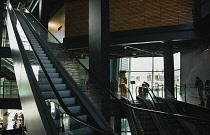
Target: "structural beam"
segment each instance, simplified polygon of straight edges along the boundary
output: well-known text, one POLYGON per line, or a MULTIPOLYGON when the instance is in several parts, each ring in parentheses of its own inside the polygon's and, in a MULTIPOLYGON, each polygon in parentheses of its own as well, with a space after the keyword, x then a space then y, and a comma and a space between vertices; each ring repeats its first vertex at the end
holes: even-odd
POLYGON ((171 96, 170 95, 171 93, 174 97, 174 66, 173 51, 173 45, 172 43, 167 41, 166 43, 165 41, 163 56, 164 54, 164 79, 165 93, 165 97, 171 96), (169 91, 170 93, 167 92, 169 91))
MULTIPOLYGON (((101 83, 109 88, 110 76, 109 47, 109 42, 108 44, 109 38, 109 0, 89 0, 89 68, 90 70, 101 83)), ((102 95, 101 86, 100 86, 93 82, 94 81, 90 78, 91 85, 94 85, 94 91, 92 88, 92 92, 90 89, 90 95, 97 97, 106 96, 102 95)), ((95 100, 99 99, 97 100, 98 103, 102 102, 101 99, 97 98, 93 99, 95 100)), ((97 107, 100 111, 101 109, 101 104, 97 107)))

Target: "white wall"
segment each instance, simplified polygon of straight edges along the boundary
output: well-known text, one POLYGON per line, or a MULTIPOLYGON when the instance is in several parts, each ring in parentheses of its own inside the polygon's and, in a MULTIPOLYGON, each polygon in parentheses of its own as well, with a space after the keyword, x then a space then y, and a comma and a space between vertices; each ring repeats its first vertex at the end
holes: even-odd
MULTIPOLYGON (((187 90, 187 95, 191 96, 198 97, 197 89, 193 88, 189 88, 190 87, 194 87, 195 82, 195 78, 198 76, 202 80, 203 80, 204 85, 206 80, 210 80, 210 49, 209 51, 197 50, 194 49, 187 52, 181 52, 181 85, 185 85, 186 84, 188 88, 187 90)), ((183 94, 184 93, 183 88, 181 90, 183 94)))

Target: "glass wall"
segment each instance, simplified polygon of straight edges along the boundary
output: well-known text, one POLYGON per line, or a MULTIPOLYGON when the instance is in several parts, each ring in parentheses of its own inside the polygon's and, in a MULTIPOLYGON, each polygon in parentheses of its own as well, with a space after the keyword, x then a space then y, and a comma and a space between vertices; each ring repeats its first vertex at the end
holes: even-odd
MULTIPOLYGON (((150 84, 150 88, 159 87, 164 85, 164 61, 163 57, 140 57, 138 58, 122 58, 120 62, 120 71, 122 70, 126 71, 127 81, 128 79, 127 87, 132 90, 134 90, 141 86, 144 81, 150 84), (130 81, 135 82, 135 84, 131 84, 130 81)), ((175 55, 174 53, 174 73, 175 85, 179 85, 180 83, 180 53, 176 53, 175 55)))

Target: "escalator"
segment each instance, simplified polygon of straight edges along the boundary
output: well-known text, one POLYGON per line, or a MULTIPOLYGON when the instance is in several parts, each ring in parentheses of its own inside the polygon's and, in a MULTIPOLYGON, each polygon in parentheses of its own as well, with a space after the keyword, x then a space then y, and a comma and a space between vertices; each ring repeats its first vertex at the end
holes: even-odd
MULTIPOLYGON (((169 102, 171 103, 178 112, 180 114, 189 116, 194 117, 206 119, 209 119, 210 109, 187 103, 174 100, 170 100, 169 102)), ((198 122, 198 121, 196 122, 192 120, 187 120, 188 123, 192 123, 192 124, 196 125, 199 130, 200 133, 204 135, 208 135, 210 132, 210 124, 209 124, 205 122, 198 122)))
MULTIPOLYGON (((123 106, 122 106, 124 114, 128 121, 129 125, 130 126, 132 135, 164 135, 173 134, 167 126, 166 122, 162 120, 162 118, 161 114, 155 113, 153 112, 156 110, 154 106, 152 104, 150 100, 151 98, 139 96, 136 97, 136 99, 135 101, 131 94, 130 96, 124 97, 123 96, 121 100, 126 103, 141 109, 137 111, 133 109, 129 109, 123 106)), ((131 91, 128 89, 127 87, 128 91, 131 91)))
MULTIPOLYGON (((165 116, 165 119, 170 129, 178 135, 182 135, 187 134, 192 135, 193 133, 186 127, 181 119, 168 116, 165 116)), ((166 100, 159 98, 156 99, 159 101, 158 105, 161 111, 167 112, 170 113, 175 113, 177 114, 173 108, 172 110, 172 106, 168 104, 168 102, 166 100)))
MULTIPOLYGON (((209 132, 208 130, 204 128, 200 128, 201 123, 205 123, 206 126, 210 124, 209 123, 204 121, 207 120, 208 122, 209 118, 201 117, 193 115, 192 111, 191 113, 187 112, 187 109, 185 109, 175 98, 166 88, 165 93, 166 93, 165 98, 155 96, 152 90, 148 89, 148 91, 153 97, 156 100, 155 105, 157 105, 158 109, 161 111, 176 114, 185 116, 183 118, 167 116, 164 116, 164 118, 167 123, 169 127, 174 133, 179 134, 199 135, 205 135, 209 134, 209 132), (199 118, 204 120, 198 120, 199 118)), ((194 107, 191 106, 189 109, 192 110, 194 107)), ((197 112, 196 109, 195 112, 197 112)))
MULTIPOLYGON (((202 134, 199 130, 195 123, 189 123, 190 119, 184 120, 182 118, 170 116, 172 115, 166 115, 168 114, 179 114, 179 113, 170 102, 166 99, 156 97, 152 91, 150 89, 146 88, 145 90, 145 94, 141 95, 140 95, 136 97, 137 101, 135 101, 135 106, 141 108, 142 108, 159 111, 160 111, 166 114, 165 115, 150 113, 144 111, 140 112, 142 111, 137 112, 137 116, 139 117, 142 126, 145 131, 145 134, 148 134, 145 129, 149 129, 150 133, 148 133, 153 135, 158 134, 165 134, 184 135, 200 135, 202 134)), ((186 114, 182 115, 188 116, 190 116, 186 114)))
MULTIPOLYGON (((137 116, 140 120, 144 130, 145 134, 146 135, 162 135, 167 134, 161 129, 162 127, 160 125, 159 121, 157 120, 156 115, 148 112, 140 111, 138 113, 137 111, 137 116)), ((147 102, 144 98, 138 97, 137 96, 137 100, 138 102, 136 103, 136 107, 148 109, 155 109, 153 108, 149 105, 148 100, 147 102)))
POLYGON ((25 115, 25 119, 27 127, 27 131, 29 135, 38 134, 62 134, 68 135, 78 134, 85 135, 116 134, 115 132, 99 112, 95 108, 89 100, 80 90, 78 85, 56 58, 58 55, 65 56, 65 54, 59 52, 64 50, 60 47, 56 47, 54 43, 48 42, 47 43, 42 39, 44 37, 48 39, 48 34, 44 33, 41 39, 38 33, 41 31, 36 31, 36 28, 30 24, 30 20, 27 19, 23 12, 17 10, 13 10, 11 5, 8 0, 7 7, 7 16, 6 21, 12 55, 14 64, 14 68, 21 102, 22 108, 25 115), (54 51, 50 50, 51 45, 54 51))

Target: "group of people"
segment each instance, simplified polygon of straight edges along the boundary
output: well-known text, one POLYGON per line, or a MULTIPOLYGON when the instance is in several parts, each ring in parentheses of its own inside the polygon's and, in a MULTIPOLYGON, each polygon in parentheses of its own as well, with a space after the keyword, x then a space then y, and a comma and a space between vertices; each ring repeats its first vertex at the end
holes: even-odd
POLYGON ((210 80, 206 80, 205 83, 205 85, 204 85, 202 80, 198 77, 196 77, 195 86, 198 90, 198 92, 200 100, 200 104, 198 105, 203 106, 205 106, 205 104, 203 96, 203 90, 205 90, 205 94, 207 98, 207 102, 206 105, 209 109, 210 107, 210 80))
MULTIPOLYGON (((110 83, 110 89, 112 93, 116 95, 118 90, 118 83, 116 79, 117 78, 113 78, 110 83)), ((146 88, 147 88, 151 86, 146 82, 145 81, 142 83, 142 87, 139 88, 139 94, 141 95, 145 95, 147 92, 146 88)))
POLYGON ((14 123, 13 127, 14 129, 21 128, 23 125, 24 127, 24 118, 23 113, 17 114, 19 113, 15 113, 14 118, 14 123))

